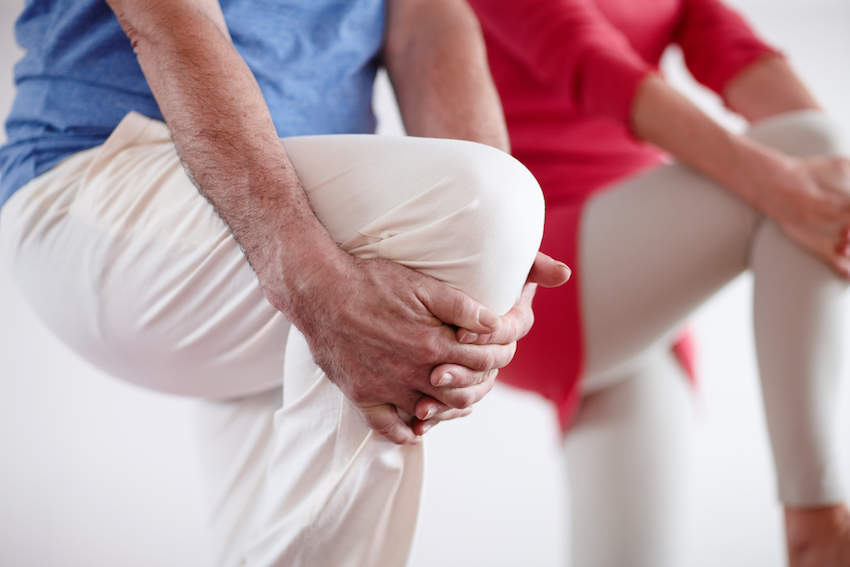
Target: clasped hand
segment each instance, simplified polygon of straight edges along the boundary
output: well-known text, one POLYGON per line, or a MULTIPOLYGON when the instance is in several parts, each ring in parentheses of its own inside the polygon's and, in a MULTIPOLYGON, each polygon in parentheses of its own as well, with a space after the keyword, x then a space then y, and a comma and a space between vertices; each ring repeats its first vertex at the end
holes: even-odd
POLYGON ((347 257, 342 274, 329 269, 315 275, 300 303, 311 307, 311 316, 299 324, 316 362, 356 407, 371 428, 390 441, 401 444, 418 442, 422 434, 439 421, 464 416, 471 411, 470 407, 491 390, 498 370, 508 364, 515 353, 516 341, 527 333, 533 321, 531 303, 537 283, 547 286, 562 285, 570 275, 565 265, 539 253, 520 300, 506 315, 500 317, 466 295, 430 277, 390 261, 347 257))
POLYGON ((824 262, 843 279, 850 279, 850 160, 840 157, 808 157, 804 158, 791 158, 788 163, 789 174, 783 177, 766 208, 766 213, 774 219, 788 235, 824 262))

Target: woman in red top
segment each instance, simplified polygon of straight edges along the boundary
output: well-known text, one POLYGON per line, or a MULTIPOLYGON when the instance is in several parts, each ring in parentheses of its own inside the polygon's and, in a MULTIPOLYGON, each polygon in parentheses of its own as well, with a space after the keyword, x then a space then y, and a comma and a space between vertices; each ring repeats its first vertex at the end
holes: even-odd
POLYGON ((537 390, 557 404, 563 427, 572 426, 567 441, 576 565, 677 565, 682 540, 681 504, 686 477, 690 404, 680 361, 688 361, 686 340, 671 350, 683 319, 744 269, 753 270, 755 291, 754 325, 764 396, 792 565, 850 565, 850 521, 835 455, 836 392, 839 382, 841 309, 850 272, 850 161, 833 156, 838 150, 836 131, 781 55, 760 41, 738 15, 715 0, 470 0, 484 29, 492 72, 502 97, 514 153, 539 178, 548 202, 543 251, 574 267, 573 280, 561 289, 540 289, 535 302, 536 324, 502 378, 522 388, 537 390), (752 124, 746 138, 725 131, 667 85, 656 71, 662 52, 672 43, 680 45, 691 73, 752 124))

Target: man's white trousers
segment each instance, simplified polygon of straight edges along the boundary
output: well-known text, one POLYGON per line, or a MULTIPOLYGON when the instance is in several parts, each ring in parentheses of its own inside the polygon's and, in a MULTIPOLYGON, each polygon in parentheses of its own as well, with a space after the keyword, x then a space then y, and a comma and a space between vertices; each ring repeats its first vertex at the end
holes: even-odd
MULTIPOLYGON (((213 495, 213 527, 220 565, 332 567, 390 567, 406 565, 412 544, 422 489, 424 445, 396 446, 369 431, 354 408, 313 362, 304 338, 266 301, 251 270, 230 231, 187 178, 164 124, 130 113, 104 145, 70 157, 17 192, 1 211, 0 234, 13 276, 40 317, 64 342, 97 366, 118 377, 147 388, 204 398, 198 421, 203 458, 213 495)), ((485 146, 460 141, 366 136, 318 136, 282 140, 319 219, 342 249, 359 257, 392 259, 452 285, 501 314, 517 300, 539 245, 543 220, 543 198, 531 174, 506 154, 485 146)))

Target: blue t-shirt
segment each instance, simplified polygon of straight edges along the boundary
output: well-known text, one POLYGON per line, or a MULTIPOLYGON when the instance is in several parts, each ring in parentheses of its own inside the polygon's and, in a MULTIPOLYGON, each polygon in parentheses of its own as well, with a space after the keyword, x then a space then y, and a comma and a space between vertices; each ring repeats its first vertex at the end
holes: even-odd
MULTIPOLYGON (((13 192, 69 155, 103 143, 125 115, 132 110, 162 121, 162 117, 128 40, 116 18, 103 0, 29 0, 15 27, 17 41, 27 52, 15 68, 16 97, 6 122, 7 142, 0 149, 0 205, 6 202, 13 192)), ((384 30, 384 0, 221 0, 222 9, 235 46, 259 82, 279 136, 372 132, 376 124, 371 105, 373 83, 378 65, 384 30)))

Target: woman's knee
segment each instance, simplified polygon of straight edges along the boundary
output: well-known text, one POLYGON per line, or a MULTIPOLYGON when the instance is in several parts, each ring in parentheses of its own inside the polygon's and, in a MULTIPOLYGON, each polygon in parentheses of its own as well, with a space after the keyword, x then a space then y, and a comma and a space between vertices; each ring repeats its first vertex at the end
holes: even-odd
POLYGON ((820 111, 810 110, 802 110, 778 115, 761 121, 753 125, 748 136, 759 142, 788 154, 801 156, 812 155, 833 155, 847 150, 847 141, 841 129, 835 121, 820 111))

